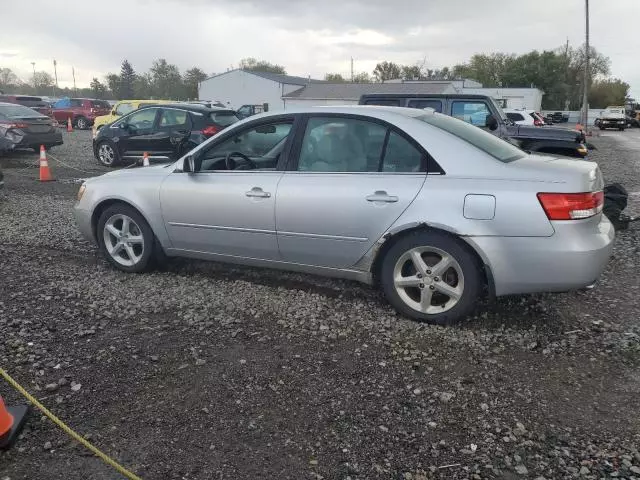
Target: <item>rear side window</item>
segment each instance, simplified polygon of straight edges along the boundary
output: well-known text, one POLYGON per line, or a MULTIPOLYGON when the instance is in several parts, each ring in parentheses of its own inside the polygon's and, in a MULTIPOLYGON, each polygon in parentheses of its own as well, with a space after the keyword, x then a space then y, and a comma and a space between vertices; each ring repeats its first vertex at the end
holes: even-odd
POLYGON ((507 116, 510 120, 515 121, 523 121, 524 119, 523 115, 518 113, 506 113, 507 116))
POLYGON ((161 114, 159 127, 182 127, 186 126, 190 123, 188 114, 185 110, 165 109, 161 114))
POLYGON ((407 140, 396 132, 391 131, 389 135, 385 152, 382 168, 382 172, 395 172, 404 173, 421 171, 423 154, 407 140))
POLYGON ((442 113, 442 102, 438 100, 428 100, 414 99, 409 101, 407 106, 411 108, 421 109, 430 108, 434 109, 437 113, 442 113))
POLYGON ((209 119, 219 126, 226 127, 235 123, 239 120, 234 112, 214 112, 209 114, 209 119))
POLYGON ((92 100, 91 103, 91 107, 94 108, 98 108, 109 109, 110 107, 109 103, 105 101, 97 100, 92 100))
POLYGON ((506 163, 522 158, 526 155, 522 150, 507 142, 480 128, 475 127, 468 123, 440 114, 427 114, 414 117, 451 134, 472 145, 499 160, 506 163))
POLYGON ((391 106, 400 106, 400 99, 386 99, 382 98, 378 99, 373 98, 375 99, 366 99, 364 103, 366 105, 391 106))

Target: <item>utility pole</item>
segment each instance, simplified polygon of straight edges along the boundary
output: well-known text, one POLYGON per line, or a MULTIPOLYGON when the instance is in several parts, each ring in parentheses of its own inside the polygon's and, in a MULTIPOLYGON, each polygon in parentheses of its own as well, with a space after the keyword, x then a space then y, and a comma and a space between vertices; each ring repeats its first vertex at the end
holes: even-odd
POLYGON ((35 62, 31 61, 33 62, 29 62, 32 64, 33 72, 33 78, 34 90, 36 87, 36 75, 35 66, 35 62))
POLYGON ((589 0, 585 0, 585 10, 586 28, 585 32, 586 36, 585 45, 585 59, 584 74, 583 111, 583 125, 585 130, 588 130, 587 126, 588 120, 588 107, 589 109, 588 100, 589 83, 590 71, 590 63, 589 28, 589 0))
POLYGON ((351 57, 351 80, 352 84, 354 80, 354 66, 353 57, 351 57))
POLYGON ((54 70, 55 83, 54 90, 54 98, 56 95, 56 90, 58 87, 57 67, 57 62, 54 58, 53 62, 54 70))
POLYGON ((75 70, 73 66, 72 67, 73 85, 74 91, 74 95, 77 95, 76 83, 75 74, 75 70))

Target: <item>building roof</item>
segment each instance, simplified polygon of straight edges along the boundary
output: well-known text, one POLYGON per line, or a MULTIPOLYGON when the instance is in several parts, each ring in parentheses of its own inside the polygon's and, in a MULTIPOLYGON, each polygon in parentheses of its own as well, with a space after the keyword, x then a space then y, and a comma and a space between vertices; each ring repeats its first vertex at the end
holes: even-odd
POLYGON ((327 99, 344 100, 359 100, 362 94, 385 93, 414 94, 424 93, 425 94, 438 94, 447 93, 455 91, 451 82, 442 81, 444 82, 420 83, 310 83, 301 88, 283 96, 282 98, 317 100, 327 99))
POLYGON ((234 69, 209 77, 204 81, 233 72, 240 71, 258 76, 279 83, 297 85, 303 86, 312 83, 324 83, 324 80, 309 79, 311 78, 280 74, 268 72, 263 72, 240 69, 234 69))

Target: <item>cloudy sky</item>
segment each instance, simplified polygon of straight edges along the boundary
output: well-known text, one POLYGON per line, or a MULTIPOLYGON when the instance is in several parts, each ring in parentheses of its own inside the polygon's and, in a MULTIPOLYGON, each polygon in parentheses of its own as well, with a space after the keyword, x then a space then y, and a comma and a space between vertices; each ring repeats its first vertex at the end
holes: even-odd
MULTIPOLYGON (((30 79, 33 61, 37 70, 53 71, 53 59, 57 59, 59 84, 72 85, 71 69, 74 65, 78 85, 87 85, 94 76, 102 79, 106 73, 119 71, 120 62, 126 57, 138 71, 147 71, 153 59, 163 57, 183 69, 198 66, 208 73, 221 72, 238 64, 242 57, 253 57, 284 65, 290 74, 322 78, 325 72, 349 73, 350 56, 354 58, 356 72, 371 72, 377 62, 385 60, 412 65, 426 57, 428 67, 436 68, 466 61, 473 53, 498 51, 521 53, 536 49, 552 49, 569 41, 576 46, 584 39, 584 0, 234 0, 111 0, 104 2, 65 0, 3 1, 2 12, 3 21, 0 37, 0 67, 9 67, 25 80, 30 79)), ((631 83, 633 96, 640 99, 640 63, 638 59, 637 24, 640 17, 640 0, 590 0, 592 44, 612 60, 612 75, 631 83)))

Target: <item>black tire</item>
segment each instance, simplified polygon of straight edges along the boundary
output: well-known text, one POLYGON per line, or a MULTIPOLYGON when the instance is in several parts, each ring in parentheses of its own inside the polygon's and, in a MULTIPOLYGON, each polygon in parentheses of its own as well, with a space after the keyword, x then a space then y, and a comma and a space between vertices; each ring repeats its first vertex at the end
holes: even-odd
POLYGON ((96 158, 98 162, 102 165, 110 168, 115 167, 119 165, 121 161, 120 156, 118 150, 114 144, 108 140, 104 140, 99 143, 96 148, 96 158), (111 151, 112 160, 109 162, 109 155, 107 150, 111 151))
POLYGON ((75 125, 77 129, 84 130, 90 128, 91 124, 91 123, 88 119, 83 116, 78 116, 75 120, 75 125))
MULTIPOLYGON (((379 282, 385 296, 390 304, 400 313, 414 320, 441 325, 447 325, 461 320, 473 311, 481 294, 483 286, 483 278, 481 272, 481 266, 474 255, 462 241, 453 235, 444 232, 432 230, 424 230, 411 233, 401 238, 390 247, 383 258, 380 271, 379 282), (441 313, 434 313, 428 314, 415 309, 406 303, 399 295, 394 284, 394 271, 396 264, 405 253, 416 247, 431 247, 444 252, 452 257, 456 261, 462 272, 463 280, 463 289, 459 301, 449 309, 441 313)), ((421 292, 416 287, 415 292, 421 292)), ((425 288, 423 283, 421 288, 425 288)), ((444 281, 443 277, 440 281, 444 281)))
POLYGON ((157 252, 160 247, 151 228, 142 215, 131 206, 121 203, 117 203, 107 208, 101 215, 98 221, 96 235, 100 251, 107 261, 120 270, 129 273, 139 273, 148 271, 155 267, 155 263, 157 258, 157 252), (134 222, 143 239, 143 244, 140 257, 138 261, 131 265, 125 265, 114 258, 109 252, 105 240, 105 226, 112 218, 118 216, 125 216, 134 222))

